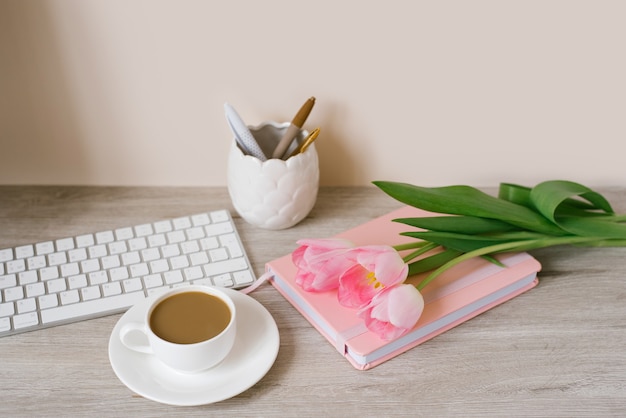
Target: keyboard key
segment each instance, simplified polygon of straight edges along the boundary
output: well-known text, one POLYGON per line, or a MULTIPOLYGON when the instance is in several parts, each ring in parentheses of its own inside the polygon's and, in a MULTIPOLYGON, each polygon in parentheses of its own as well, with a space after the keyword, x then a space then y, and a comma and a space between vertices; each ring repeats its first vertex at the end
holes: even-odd
POLYGON ((39 324, 39 320, 38 316, 36 312, 29 312, 31 313, 20 314, 13 316, 13 325, 15 329, 20 329, 34 326, 39 324))
POLYGON ((172 244, 173 243, 177 243, 185 241, 186 237, 184 232, 179 230, 177 231, 168 232, 166 236, 167 236, 168 243, 172 244))
POLYGON ((11 329, 11 322, 9 317, 3 317, 5 318, 0 317, 0 332, 4 332, 12 330, 11 329))
POLYGON ((10 302, 6 303, 0 303, 0 317, 5 317, 11 315, 15 313, 14 303, 10 302))
POLYGON ((146 275, 150 273, 148 266, 146 263, 138 263, 140 264, 135 264, 130 266, 130 276, 133 277, 138 277, 146 275))
POLYGON ((107 248, 104 244, 100 244, 88 248, 89 258, 93 259, 101 257, 108 255, 107 248))
POLYGON ((199 227, 195 227, 186 230, 186 233, 189 240, 195 240, 200 239, 205 237, 205 232, 203 228, 199 227))
POLYGON ((221 274, 213 277, 213 281, 216 286, 231 286, 234 284, 230 274, 226 273, 225 274, 221 274))
POLYGON ((181 251, 179 246, 175 244, 169 244, 171 245, 166 245, 160 248, 163 255, 163 257, 168 258, 180 255, 181 251))
POLYGON ((190 267, 183 270, 186 280, 193 280, 198 279, 204 277, 202 269, 198 266, 192 266, 194 267, 190 267))
POLYGON ((122 242, 117 241, 119 242, 113 242, 108 244, 108 246, 109 254, 113 255, 115 254, 119 254, 127 252, 127 247, 126 242, 122 241, 122 242))
POLYGON ((118 295, 109 297, 65 306, 61 306, 41 311, 42 323, 47 324, 87 316, 119 310, 126 308, 144 299, 143 291, 133 293, 118 295))
POLYGON ((74 240, 71 238, 63 238, 65 239, 60 239, 56 240, 56 247, 57 251, 67 251, 75 248, 74 244, 74 240))
POLYGON ((119 281, 125 279, 129 277, 129 272, 127 268, 125 267, 120 267, 118 268, 110 269, 109 274, 111 281, 119 281))
POLYGON ((2 249, 4 250, 0 250, 0 262, 5 262, 13 259, 13 253, 12 249, 2 249))
POLYGON ((213 286, 213 283, 210 278, 201 278, 203 279, 198 279, 193 282, 194 284, 199 285, 213 286))
POLYGON ((208 225, 204 226, 207 236, 214 236, 223 234, 233 232, 233 228, 230 222, 222 222, 215 224, 208 225))
POLYGON ((59 270, 56 266, 54 267, 49 267, 43 268, 39 270, 41 280, 44 281, 57 278, 60 277, 59 274, 59 270))
POLYGON ((242 270, 244 271, 234 272, 233 275, 234 280, 237 285, 248 285, 252 284, 254 280, 253 276, 249 270, 242 270))
POLYGON ((78 263, 72 262, 74 263, 63 264, 65 265, 60 266, 61 272, 61 277, 67 277, 81 273, 80 272, 80 271, 78 263))
POLYGON ((106 272, 107 271, 98 271, 90 273, 89 273, 88 277, 90 286, 91 285, 96 285, 106 283, 108 282, 108 276, 106 272))
POLYGON ((150 248, 141 251, 141 258, 146 262, 159 259, 161 258, 161 256, 158 249, 156 248, 150 248))
MULTIPOLYGON (((32 245, 27 245, 23 246, 17 247, 15 249, 16 258, 19 259, 24 258, 31 257, 35 255, 34 249, 32 245)), ((11 259, 10 257, 9 260, 11 259)))
POLYGON ((192 223, 195 226, 202 226, 211 223, 211 221, 208 214, 204 213, 202 214, 194 215, 191 217, 192 223))
POLYGON ((34 283, 38 281, 38 277, 37 272, 36 270, 28 270, 30 271, 21 272, 18 274, 19 284, 21 285, 25 285, 30 283, 34 283))
POLYGON ((56 266, 67 263, 67 254, 64 252, 55 252, 57 253, 52 253, 47 256, 48 260, 48 265, 51 266, 56 266))
POLYGON ((40 282, 36 282, 38 283, 27 284, 25 288, 27 298, 28 297, 33 297, 40 296, 45 294, 45 288, 44 283, 40 282))
POLYGON ((48 281, 47 283, 48 293, 56 293, 67 290, 67 285, 65 279, 61 278, 60 279, 56 279, 48 281))
POLYGON ((200 242, 201 247, 203 250, 207 250, 214 249, 219 247, 219 243, 217 238, 215 237, 206 237, 208 238, 201 239, 200 242))
POLYGON ((93 235, 91 234, 84 234, 86 235, 77 236, 76 239, 76 244, 77 248, 82 248, 91 246, 95 244, 95 240, 93 235))
POLYGON ((47 265, 46 262, 46 257, 42 255, 43 256, 36 256, 27 258, 27 262, 28 270, 34 270, 45 267, 47 265))
POLYGON ((199 252, 200 248, 198 241, 192 240, 194 241, 190 241, 184 242, 180 244, 183 254, 187 254, 195 252, 199 252))
POLYGON ((142 250, 143 249, 148 248, 148 244, 145 238, 143 237, 137 237, 139 238, 135 238, 128 241, 128 248, 132 251, 142 250))
POLYGON ((38 255, 43 255, 52 253, 55 251, 54 244, 52 241, 46 241, 48 242, 44 242, 36 244, 35 248, 37 256, 38 255))
POLYGON ((68 290, 60 293, 59 296, 60 299, 61 305, 67 305, 79 302, 80 300, 78 290, 73 289, 75 290, 68 290))
POLYGON ((95 234, 96 242, 96 243, 101 244, 105 244, 111 242, 115 240, 114 236, 113 231, 103 231, 95 234))
POLYGON ((209 214, 211 218, 214 223, 223 222, 228 222, 229 220, 229 216, 227 211, 225 210, 220 210, 218 211, 214 211, 209 214))
POLYGON ((160 274, 153 274, 144 277, 144 283, 146 288, 148 289, 161 286, 163 285, 163 280, 160 274))
POLYGON ((107 283, 102 286, 102 292, 104 297, 107 297, 120 294, 122 293, 121 286, 119 282, 110 282, 112 283, 107 283))
POLYGON ((18 260, 14 260, 6 262, 6 273, 9 274, 21 272, 26 270, 26 265, 24 259, 16 259, 18 260))
POLYGON ((170 262, 173 270, 174 269, 182 269, 190 266, 188 257, 187 256, 181 255, 182 256, 171 257, 170 262))
POLYGON ((193 266, 205 264, 209 262, 209 258, 206 252, 204 251, 199 251, 201 252, 194 253, 189 255, 189 259, 191 263, 193 266))
POLYGON ((148 241, 149 247, 158 247, 167 244, 167 242, 166 238, 164 234, 155 234, 157 235, 152 235, 148 237, 148 241))
POLYGON ((8 288, 4 290, 4 300, 5 302, 9 302, 21 299, 25 298, 24 297, 24 291, 22 287, 21 286, 17 286, 17 287, 8 288))
POLYGON ((91 287, 86 287, 81 289, 80 291, 81 295, 83 301, 98 299, 101 297, 100 290, 101 289, 97 286, 89 286, 91 287))
POLYGON ((225 248, 219 248, 218 249, 210 250, 209 253, 210 260, 214 262, 218 261, 222 261, 228 259, 228 254, 225 248))
POLYGON ((156 233, 162 233, 172 231, 172 226, 169 220, 163 220, 165 221, 161 221, 154 223, 154 229, 156 233))
POLYGON ((222 245, 228 249, 231 257, 243 257, 243 251, 235 235, 236 234, 226 234, 219 237, 219 240, 222 245))
POLYGON ((18 313, 23 313, 32 312, 36 310, 36 302, 34 298, 26 298, 28 299, 23 299, 16 302, 17 310, 18 313))
POLYGON ((135 227, 135 235, 138 237, 143 237, 154 234, 152 227, 152 225, 148 224, 144 224, 136 226, 135 227))
POLYGON ((166 259, 161 259, 150 262, 150 269, 152 273, 159 273, 164 272, 169 270, 169 265, 166 259))
POLYGON ((186 217, 180 217, 182 218, 177 218, 172 220, 172 223, 175 230, 178 230, 190 228, 192 225, 190 218, 186 217))
POLYGON ((90 259, 82 261, 81 260, 80 266, 81 264, 81 269, 83 273, 88 273, 99 270, 100 268, 100 264, 98 260, 96 259, 90 259))
POLYGON ((14 274, 9 274, 11 275, 0 276, 0 289, 3 289, 13 287, 17 285, 17 276, 14 274))
POLYGON ((115 230, 115 234, 116 238, 118 241, 127 240, 133 238, 134 238, 133 229, 130 227, 126 227, 124 228, 120 228, 115 230))
POLYGON ((69 289, 76 289, 84 287, 88 286, 87 285, 87 278, 85 274, 82 274, 74 276, 68 278, 68 283, 69 289))
POLYGON ((223 261, 211 263, 203 266, 206 276, 209 277, 228 272, 242 270, 248 267, 246 260, 243 258, 236 258, 223 261))
POLYGON ((134 292, 142 290, 142 284, 140 279, 138 278, 133 278, 125 280, 122 283, 125 294, 126 293, 134 292))
POLYGON ((141 256, 140 258, 139 252, 135 251, 127 253, 121 255, 122 259, 122 264, 126 266, 133 264, 139 263, 141 260, 141 256))
POLYGON ((80 261, 85 260, 88 258, 86 249, 84 248, 79 248, 74 250, 68 251, 68 257, 70 262, 76 262, 80 261))
POLYGON ((38 301, 41 310, 46 309, 58 306, 58 298, 56 294, 51 294, 47 295, 39 296, 38 301))
POLYGON ((171 271, 163 273, 163 276, 166 283, 170 285, 176 283, 182 282, 184 279, 182 272, 179 270, 173 270, 175 271, 171 271))
POLYGON ((109 269, 121 266, 120 256, 116 255, 110 255, 112 256, 108 256, 101 258, 101 260, 102 268, 106 270, 109 269))

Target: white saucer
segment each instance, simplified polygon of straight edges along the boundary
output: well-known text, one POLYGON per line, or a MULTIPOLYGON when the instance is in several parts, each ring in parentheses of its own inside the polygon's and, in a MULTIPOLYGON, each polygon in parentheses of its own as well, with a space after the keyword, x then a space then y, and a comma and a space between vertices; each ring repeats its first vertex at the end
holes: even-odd
POLYGON ((208 404, 221 401, 240 394, 258 382, 271 368, 277 356, 279 347, 279 333, 274 319, 264 306, 251 297, 234 290, 225 289, 234 301, 237 309, 237 335, 233 349, 225 360, 216 366, 206 371, 194 374, 186 374, 175 371, 162 363, 152 355, 135 352, 125 347, 119 339, 119 330, 126 322, 141 322, 152 297, 140 302, 127 311, 120 319, 114 328, 109 341, 109 357, 113 370, 118 377, 129 389, 146 398, 165 404, 184 406, 208 404))

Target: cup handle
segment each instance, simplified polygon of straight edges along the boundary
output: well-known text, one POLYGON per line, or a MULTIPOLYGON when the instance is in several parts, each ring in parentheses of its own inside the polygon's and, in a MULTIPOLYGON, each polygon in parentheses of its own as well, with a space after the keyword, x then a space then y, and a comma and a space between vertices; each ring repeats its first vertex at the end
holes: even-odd
POLYGON ((149 354, 153 354, 152 348, 150 347, 144 324, 137 322, 131 322, 123 325, 120 330, 119 335, 121 342, 128 348, 134 351, 149 354), (143 342, 139 342, 134 340, 130 338, 130 334, 139 334, 137 333, 144 335, 143 342))

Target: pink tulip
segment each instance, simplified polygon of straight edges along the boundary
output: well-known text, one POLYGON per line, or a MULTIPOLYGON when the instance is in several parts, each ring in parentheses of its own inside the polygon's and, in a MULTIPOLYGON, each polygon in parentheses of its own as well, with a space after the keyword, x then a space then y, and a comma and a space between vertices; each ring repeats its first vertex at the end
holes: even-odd
POLYGON ((381 338, 387 340, 392 340, 402 335, 414 327, 421 315, 424 308, 424 300, 421 294, 414 286, 406 284, 401 284, 387 289, 374 297, 369 305, 359 312, 359 317, 363 318, 368 329, 376 334, 381 338))
POLYGON ((296 283, 307 291, 321 292, 338 288, 338 299, 340 304, 347 307, 359 309, 358 316, 363 319, 368 329, 384 339, 390 340, 403 334, 416 324, 424 308, 424 301, 420 292, 412 285, 403 284, 408 274, 408 266, 396 250, 388 246, 368 246, 356 247, 350 242, 339 239, 306 239, 296 242, 300 245, 292 254, 293 263, 297 268, 296 283))
POLYGON ((320 292, 335 289, 339 286, 339 277, 355 263, 355 259, 351 252, 354 247, 349 241, 338 239, 304 239, 297 242, 300 246, 292 253, 292 260, 294 264, 298 269, 295 280, 298 285, 302 287, 305 291, 311 291, 320 292))
POLYGON ((342 274, 339 282, 338 299, 341 305, 352 308, 360 309, 368 305, 377 294, 387 288, 404 282, 408 274, 408 266, 402 259, 396 250, 388 246, 365 246, 355 248, 352 252, 352 257, 356 256, 352 266, 342 274))

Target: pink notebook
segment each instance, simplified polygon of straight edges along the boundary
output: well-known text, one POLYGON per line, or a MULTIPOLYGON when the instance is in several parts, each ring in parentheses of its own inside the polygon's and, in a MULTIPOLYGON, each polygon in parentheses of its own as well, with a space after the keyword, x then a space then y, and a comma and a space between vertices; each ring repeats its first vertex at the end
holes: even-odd
MULTIPOLYGON (((422 290, 426 306, 415 328, 394 341, 385 341, 367 330, 356 314, 356 310, 343 307, 338 303, 336 291, 320 293, 306 292, 293 282, 296 271, 289 254, 267 263, 266 268, 273 275, 271 282, 284 297, 357 369, 366 370, 394 357, 479 314, 532 288, 538 283, 536 276, 541 267, 537 260, 526 253, 507 253, 495 257, 508 267, 504 268, 482 259, 470 259, 443 273, 422 290)), ((407 206, 370 221, 338 235, 358 245, 383 244, 395 245, 414 240, 398 233, 411 230, 410 226, 390 221, 395 218, 428 216, 432 214, 407 206)), ((418 283, 424 275, 409 277, 408 282, 418 283)))

